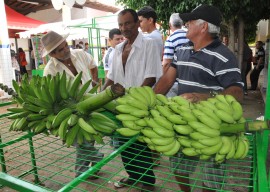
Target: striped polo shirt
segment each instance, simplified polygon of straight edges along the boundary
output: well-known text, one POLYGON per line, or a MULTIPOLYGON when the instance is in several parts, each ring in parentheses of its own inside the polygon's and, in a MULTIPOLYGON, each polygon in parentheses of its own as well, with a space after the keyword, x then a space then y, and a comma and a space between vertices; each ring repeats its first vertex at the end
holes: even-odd
POLYGON ((173 57, 176 51, 176 49, 189 41, 186 37, 186 32, 184 30, 180 29, 176 30, 175 30, 165 42, 164 48, 164 52, 163 59, 173 59, 173 57))
POLYGON ((173 62, 171 66, 177 69, 177 80, 179 84, 178 94, 197 92, 202 93, 209 93, 210 90, 218 91, 222 91, 227 88, 233 85, 236 86, 243 87, 240 70, 238 66, 236 57, 226 46, 222 44, 220 40, 217 37, 212 43, 196 52, 194 51, 193 46, 191 42, 189 42, 177 50, 173 62))

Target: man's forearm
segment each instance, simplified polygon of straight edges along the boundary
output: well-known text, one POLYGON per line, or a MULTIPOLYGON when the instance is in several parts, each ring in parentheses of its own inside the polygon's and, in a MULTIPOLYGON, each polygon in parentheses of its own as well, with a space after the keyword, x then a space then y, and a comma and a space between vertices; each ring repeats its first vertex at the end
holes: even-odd
POLYGON ((242 102, 243 100, 243 89, 237 86, 233 86, 229 87, 222 92, 220 93, 225 95, 228 94, 234 96, 237 101, 242 102))
POLYGON ((101 89, 102 92, 105 88, 106 90, 106 86, 107 87, 114 84, 114 81, 113 81, 109 79, 107 79, 104 85, 101 89))
POLYGON ((151 87, 155 84, 156 80, 156 78, 154 77, 150 77, 152 78, 146 78, 141 86, 147 86, 151 87))
POLYGON ((163 70, 163 74, 165 74, 165 73, 169 68, 172 61, 172 59, 163 59, 162 66, 163 70))
POLYGON ((92 75, 92 80, 96 81, 97 83, 98 81, 98 71, 97 67, 90 69, 91 77, 92 75))

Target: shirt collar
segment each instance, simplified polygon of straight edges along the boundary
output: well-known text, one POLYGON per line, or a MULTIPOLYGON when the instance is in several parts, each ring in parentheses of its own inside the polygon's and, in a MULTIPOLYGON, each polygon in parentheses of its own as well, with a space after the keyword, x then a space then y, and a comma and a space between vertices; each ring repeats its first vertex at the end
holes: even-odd
MULTIPOLYGON (((139 32, 135 40, 132 45, 133 48, 133 46, 136 47, 141 48, 142 46, 142 40, 144 36, 143 35, 141 32, 139 32)), ((127 40, 125 40, 125 41, 117 45, 118 47, 119 45, 120 50, 123 50, 124 45, 126 44, 127 40)))
MULTIPOLYGON (((210 44, 203 48, 202 49, 206 48, 206 49, 218 47, 222 42, 221 41, 218 37, 214 38, 213 40, 210 44)), ((194 44, 190 41, 186 44, 188 44, 188 46, 192 47, 192 49, 194 44)))

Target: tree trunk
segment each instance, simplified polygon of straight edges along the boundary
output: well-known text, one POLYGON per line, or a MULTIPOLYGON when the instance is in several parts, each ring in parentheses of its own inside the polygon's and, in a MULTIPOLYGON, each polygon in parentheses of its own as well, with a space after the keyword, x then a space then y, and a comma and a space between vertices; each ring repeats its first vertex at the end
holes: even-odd
POLYGON ((229 43, 228 47, 234 54, 235 52, 235 45, 234 47, 235 43, 235 39, 234 26, 232 19, 228 24, 229 30, 229 43))
POLYGON ((241 66, 243 65, 243 61, 244 45, 244 22, 242 17, 240 16, 239 15, 238 22, 238 47, 237 45, 238 49, 238 65, 241 70, 241 72, 245 72, 244 71, 245 66, 241 66))

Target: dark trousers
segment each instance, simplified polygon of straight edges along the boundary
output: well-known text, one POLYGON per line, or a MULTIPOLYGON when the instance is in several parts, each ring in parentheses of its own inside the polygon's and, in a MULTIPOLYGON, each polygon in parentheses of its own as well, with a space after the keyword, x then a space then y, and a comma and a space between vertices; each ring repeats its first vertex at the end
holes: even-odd
POLYGON ((20 66, 20 71, 22 76, 23 75, 27 73, 26 67, 24 66, 20 66))
POLYGON ((250 75, 251 86, 252 87, 250 88, 255 90, 256 89, 258 85, 258 81, 260 73, 264 67, 263 65, 259 66, 257 70, 257 66, 255 66, 250 75))
MULTIPOLYGON (((121 155, 122 161, 126 170, 126 171, 131 179, 139 180, 143 182, 145 184, 155 184, 155 176, 153 170, 153 163, 151 151, 147 146, 145 143, 142 143, 138 141, 134 143, 122 152, 121 151, 121 155)), ((127 140, 125 139, 120 139, 120 145, 124 144, 127 140)))

